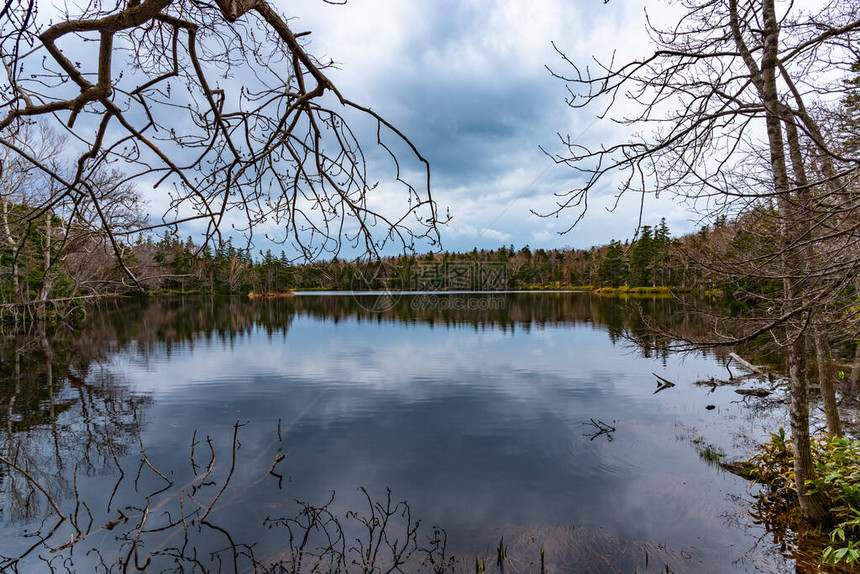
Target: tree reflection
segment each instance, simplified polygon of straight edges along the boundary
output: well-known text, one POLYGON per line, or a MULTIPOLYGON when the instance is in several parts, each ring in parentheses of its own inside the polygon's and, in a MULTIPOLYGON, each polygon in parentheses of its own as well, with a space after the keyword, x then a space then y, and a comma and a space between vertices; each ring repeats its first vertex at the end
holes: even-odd
MULTIPOLYGON (((415 299, 404 295, 391 307, 375 313, 362 296, 300 296, 290 299, 248 301, 240 298, 181 298, 101 302, 79 331, 41 330, 4 339, 0 351, 0 420, 3 430, 0 467, 4 517, 14 530, 29 530, 0 542, 0 570, 27 572, 36 566, 52 571, 161 571, 358 572, 475 571, 474 557, 449 554, 444 530, 420 523, 407 504, 386 493, 362 491, 365 505, 347 510, 332 494, 315 503, 283 499, 275 508, 257 504, 249 495, 256 487, 281 490, 286 486, 280 467, 284 454, 278 431, 262 464, 251 464, 241 451, 241 423, 235 424, 231 441, 193 435, 188 443, 188 465, 183 468, 160 468, 149 456, 141 435, 153 397, 132 390, 110 367, 111 358, 121 351, 144 361, 213 339, 226 344, 260 330, 271 337, 287 337, 294 320, 305 316, 324 321, 390 322, 509 332, 549 328, 577 323, 604 327, 613 342, 624 340, 646 356, 666 357, 672 341, 654 334, 647 321, 679 324, 691 333, 705 325, 678 313, 674 300, 657 297, 623 301, 585 294, 516 294, 479 296, 502 299, 502 305, 469 305, 476 296, 434 293, 445 305, 415 305, 415 299)), ((597 555, 576 551, 577 544, 600 542, 614 558, 603 561, 612 568, 630 570, 647 561, 640 546, 599 539, 580 528, 576 533, 554 530, 550 538, 559 550, 552 560, 597 559, 597 555)), ((510 562, 506 572, 535 570, 541 549, 516 536, 511 545, 523 548, 510 562)), ((651 561, 684 565, 677 555, 650 548, 651 561)))
MULTIPOLYGON (((138 434, 138 468, 123 468, 111 441, 106 442, 114 456, 116 484, 105 506, 104 493, 87 494, 78 483, 89 470, 87 463, 69 458, 63 466, 73 467, 70 474, 58 465, 47 471, 43 469, 30 441, 19 435, 5 445, 7 501, 19 520, 35 519, 34 503, 38 498, 48 503, 42 520, 31 521, 37 527, 23 535, 19 544, 4 544, 0 562, 0 571, 28 572, 37 564, 53 572, 75 572, 83 568, 106 572, 116 571, 279 572, 446 572, 455 564, 446 554, 444 530, 436 528, 427 529, 413 519, 408 503, 393 501, 391 492, 376 502, 362 489, 367 506, 339 516, 335 513, 333 492, 321 505, 299 502, 282 506, 288 514, 266 514, 259 533, 232 528, 230 519, 238 504, 256 516, 261 509, 247 509, 254 502, 245 500, 243 490, 252 488, 255 483, 238 490, 231 485, 236 472, 249 461, 238 459, 240 423, 235 423, 229 457, 217 453, 209 436, 203 447, 193 439, 188 469, 159 470, 149 459, 138 434)), ((266 472, 257 482, 275 479, 266 472)), ((272 469, 280 462, 276 454, 272 469)))
POLYGON ((138 434, 138 448, 120 464, 120 457, 114 457, 116 484, 105 504, 105 493, 80 490, 81 467, 75 463, 69 500, 61 501, 40 481, 44 476, 15 444, 12 474, 19 473, 31 499, 42 495, 50 504, 43 519, 30 522, 37 526, 23 535, 17 545, 6 540, 0 553, 0 571, 29 572, 37 566, 48 572, 152 572, 369 573, 440 573, 569 571, 558 568, 575 565, 591 572, 648 571, 649 564, 661 571, 682 571, 691 557, 661 544, 630 540, 589 528, 549 527, 517 534, 507 543, 500 541, 500 553, 477 556, 449 552, 445 529, 426 525, 414 515, 407 501, 397 501, 390 490, 374 495, 364 488, 358 488, 363 504, 345 511, 331 491, 319 504, 283 498, 278 505, 255 503, 247 494, 260 485, 280 491, 283 487, 277 467, 283 460, 279 444, 268 470, 242 451, 240 432, 245 423, 238 422, 233 425, 232 439, 225 450, 215 448, 216 437, 192 438, 186 468, 158 469, 150 460, 138 434), (239 472, 252 479, 250 483, 234 483, 239 472))
MULTIPOLYGON (((498 329, 504 332, 537 329, 577 323, 605 326, 612 343, 625 339, 647 357, 665 357, 670 351, 670 340, 655 333, 649 322, 667 323, 692 334, 706 326, 687 315, 677 313, 674 299, 657 297, 622 300, 583 294, 548 293, 544 294, 469 295, 435 293, 431 296, 447 303, 416 305, 415 297, 404 296, 379 313, 363 299, 374 295, 338 296, 299 296, 291 299, 261 300, 221 297, 168 298, 103 302, 92 311, 82 329, 46 332, 44 322, 33 332, 4 338, 0 347, 0 424, 6 433, 5 453, 18 453, 44 472, 51 491, 67 495, 74 485, 66 467, 72 464, 84 477, 97 473, 127 452, 152 398, 132 391, 107 367, 112 356, 119 352, 129 352, 146 362, 158 352, 170 356, 175 348, 214 339, 227 344, 260 328, 269 336, 286 336, 295 318, 305 316, 336 323, 344 320, 430 324, 451 328, 498 329), (470 305, 481 298, 501 301, 494 305, 470 305)), ((3 479, 7 494, 17 502, 8 506, 13 516, 32 517, 40 512, 25 491, 19 491, 17 481, 7 476, 3 479)))
POLYGON ((9 520, 26 520, 41 516, 48 510, 42 497, 36 495, 36 490, 48 491, 52 505, 73 495, 78 480, 104 473, 107 466, 128 451, 137 414, 150 403, 149 397, 132 393, 115 381, 107 370, 90 377, 79 372, 72 359, 80 345, 61 338, 49 338, 44 331, 29 338, 17 337, 4 345, 2 369, 2 401, 6 407, 0 415, 5 430, 1 453, 7 462, 3 479, 4 512, 9 520), (10 472, 9 466, 16 467, 20 472, 10 472))

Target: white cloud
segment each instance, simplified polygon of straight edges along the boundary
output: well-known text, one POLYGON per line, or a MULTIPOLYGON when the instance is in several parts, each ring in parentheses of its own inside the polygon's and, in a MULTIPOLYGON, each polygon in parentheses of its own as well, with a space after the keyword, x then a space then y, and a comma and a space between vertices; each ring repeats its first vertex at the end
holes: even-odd
POLYGON ((491 228, 483 228, 480 233, 478 237, 481 238, 486 238, 494 240, 501 242, 505 242, 511 238, 511 234, 502 232, 491 228))
MULTIPOLYGON (((386 0, 351 2, 341 8, 314 3, 294 8, 314 32, 314 46, 343 64, 343 70, 333 75, 345 91, 356 89, 383 113, 390 113, 431 159, 435 198, 441 206, 449 206, 454 219, 443 231, 446 248, 466 251, 474 245, 492 247, 503 241, 523 244, 532 241, 548 247, 572 243, 583 246, 631 235, 638 219, 638 204, 632 209, 625 200, 610 219, 604 209, 613 201, 608 197, 593 197, 590 211, 573 236, 559 236, 557 232, 568 227, 575 216, 572 211, 555 220, 535 217, 529 211, 548 212, 554 207, 554 194, 572 187, 573 171, 557 166, 538 149, 541 144, 551 151, 562 152, 554 132, 568 133, 586 143, 618 137, 618 127, 593 121, 596 111, 573 111, 564 104, 564 84, 551 78, 543 66, 565 67, 551 45, 552 40, 578 64, 588 65, 592 54, 607 58, 616 49, 621 57, 639 54, 647 40, 641 3, 631 2, 597 3, 552 1, 525 3, 515 1, 411 2, 408 9, 386 0)), ((661 200, 653 204, 672 222, 680 219, 675 205, 661 200)))
MULTIPOLYGON (((573 233, 559 237, 577 215, 571 210, 556 218, 538 218, 530 212, 551 212, 557 199, 552 195, 574 187, 575 171, 554 164, 538 147, 563 154, 556 133, 568 134, 584 143, 593 144, 619 137, 618 127, 605 122, 594 122, 595 110, 574 110, 564 105, 565 87, 545 70, 545 64, 564 72, 566 65, 552 48, 552 41, 578 64, 588 65, 592 54, 607 58, 617 49, 619 58, 640 54, 647 39, 641 2, 616 0, 606 5, 590 0, 545 0, 529 3, 507 0, 430 1, 352 0, 342 7, 313 0, 279 3, 295 32, 310 30, 310 51, 323 61, 335 60, 339 67, 327 72, 345 96, 372 107, 404 131, 431 162, 433 194, 443 214, 448 207, 454 219, 442 232, 445 249, 466 251, 473 247, 492 248, 502 243, 582 247, 632 235, 638 216, 638 201, 625 200, 612 215, 604 210, 611 203, 612 181, 592 198, 589 212, 573 233)), ((404 212, 403 197, 385 177, 394 174, 383 153, 374 154, 372 136, 364 145, 373 171, 372 179, 382 182, 370 197, 370 206, 389 216, 404 212)), ((687 215, 670 201, 648 202, 645 223, 654 223, 665 215, 673 231, 681 231, 687 215)), ((268 248, 261 232, 257 233, 255 250, 268 248)), ((264 232, 280 235, 273 223, 262 227, 264 232)), ((421 175, 415 170, 410 181, 420 186, 421 175)), ((163 203, 156 199, 153 212, 163 203)))

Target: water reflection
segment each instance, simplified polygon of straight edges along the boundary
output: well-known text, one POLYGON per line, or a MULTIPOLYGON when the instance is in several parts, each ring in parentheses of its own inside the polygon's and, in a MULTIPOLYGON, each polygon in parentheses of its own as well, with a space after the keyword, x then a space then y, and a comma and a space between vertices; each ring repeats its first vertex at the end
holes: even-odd
MULTIPOLYGON (((303 571, 327 552, 328 569, 345 572, 373 539, 362 519, 382 507, 396 510, 400 542, 412 540, 407 571, 455 563, 474 572, 474 556, 494 558, 501 535, 509 547, 508 572, 537 568, 541 547, 554 567, 581 570, 584 564, 604 564, 609 570, 659 570, 669 563, 674 571, 742 571, 781 557, 755 544, 762 531, 745 517, 746 484, 704 462, 690 440, 703 438, 725 452, 738 453, 773 427, 772 411, 751 415, 730 388, 704 389, 691 384, 725 371, 714 354, 680 357, 669 353, 666 341, 648 334, 641 315, 693 332, 701 326, 666 299, 642 299, 634 305, 584 294, 506 294, 501 306, 471 304, 473 295, 448 295, 447 305, 422 305, 406 295, 380 313, 362 296, 300 296, 290 300, 184 299, 111 303, 92 313, 82 333, 34 334, 7 342, 2 351, 0 401, 5 437, 1 454, 17 466, 2 468, 4 537, 0 547, 6 567, 44 565, 83 571, 137 566, 215 570, 303 571), (303 546, 317 554, 296 567, 302 529, 323 537, 303 546), (655 396, 653 371, 678 385, 655 396), (728 526, 722 515, 733 517, 745 527, 728 526), (614 429, 595 435, 593 422, 614 429), (409 500, 410 519, 396 501, 409 500), (388 487, 394 492, 393 507, 386 506, 388 487), (370 506, 359 486, 368 487, 370 506), (421 528, 408 530, 420 516, 421 528)), ((388 566, 407 551, 389 548, 388 566)))

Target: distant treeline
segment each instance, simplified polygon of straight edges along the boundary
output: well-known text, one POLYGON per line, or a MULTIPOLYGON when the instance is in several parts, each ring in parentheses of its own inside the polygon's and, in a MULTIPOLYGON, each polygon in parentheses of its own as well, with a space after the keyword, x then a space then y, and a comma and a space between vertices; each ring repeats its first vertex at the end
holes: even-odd
POLYGON ((664 218, 656 226, 643 225, 634 241, 614 241, 607 245, 585 249, 532 249, 528 246, 503 246, 495 250, 477 249, 464 253, 444 252, 413 256, 388 257, 377 261, 349 261, 340 259, 304 264, 293 264, 283 251, 278 256, 268 251, 254 259, 248 250, 234 247, 230 242, 217 249, 201 248, 188 239, 184 243, 167 234, 155 242, 145 242, 137 247, 152 253, 151 258, 163 267, 157 281, 149 282, 152 289, 174 292, 244 293, 249 291, 423 289, 470 290, 650 287, 661 287, 682 290, 710 290, 733 293, 733 283, 710 273, 699 261, 711 257, 709 242, 712 236, 731 226, 723 219, 681 238, 672 238, 664 218))
POLYGON ((321 290, 428 289, 488 290, 585 286, 669 286, 686 287, 698 284, 700 279, 684 262, 678 247, 681 243, 670 236, 664 219, 657 227, 643 226, 637 239, 630 244, 613 241, 610 245, 585 249, 531 249, 528 245, 518 248, 511 244, 494 250, 476 249, 466 253, 444 252, 413 256, 386 257, 376 261, 351 261, 339 259, 305 264, 294 264, 284 252, 276 255, 268 251, 254 258, 248 250, 234 247, 230 242, 214 250, 196 245, 191 240, 181 241, 167 234, 155 241, 144 241, 133 249, 147 252, 147 257, 162 268, 155 281, 148 281, 150 289, 172 292, 191 292, 240 293, 254 291, 321 290))
MULTIPOLYGON (((139 239, 133 244, 124 246, 124 263, 137 280, 137 286, 128 278, 105 245, 91 239, 74 250, 49 238, 65 225, 55 217, 41 225, 31 225, 26 249, 15 250, 11 245, 0 246, 0 295, 3 303, 19 303, 82 295, 125 292, 139 288, 150 292, 235 294, 253 291, 418 289, 471 290, 655 287, 683 290, 713 290, 733 295, 741 282, 709 273, 706 261, 727 251, 718 245, 733 244, 739 222, 728 223, 725 218, 690 235, 673 239, 664 218, 655 226, 643 225, 633 241, 612 241, 607 245, 585 249, 533 249, 511 245, 492 250, 478 249, 463 253, 444 252, 412 256, 389 257, 374 261, 349 261, 336 258, 320 262, 296 264, 285 252, 252 254, 249 249, 234 246, 230 240, 217 247, 199 246, 190 237, 183 241, 171 233, 139 239), (726 232, 734 238, 726 243, 726 232)), ((769 290, 772 286, 746 284, 742 289, 769 290)))

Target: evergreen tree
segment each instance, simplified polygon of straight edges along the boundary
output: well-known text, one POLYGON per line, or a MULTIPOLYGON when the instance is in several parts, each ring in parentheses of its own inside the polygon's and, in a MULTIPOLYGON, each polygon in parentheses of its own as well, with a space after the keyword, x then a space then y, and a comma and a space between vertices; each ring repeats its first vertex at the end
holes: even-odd
POLYGON ((661 286, 672 285, 676 285, 675 278, 671 276, 670 255, 669 250, 671 243, 669 228, 666 223, 665 217, 663 217, 655 231, 654 242, 655 240, 655 259, 654 263, 655 283, 659 282, 661 286))
POLYGON ((617 288, 626 283, 628 274, 626 258, 624 251, 619 241, 613 239, 610 244, 605 257, 598 270, 598 280, 601 285, 615 287, 617 288))
POLYGON ((654 267, 656 248, 651 226, 646 225, 642 227, 640 238, 635 243, 632 249, 630 265, 630 279, 632 285, 639 286, 644 286, 653 285, 654 267))

